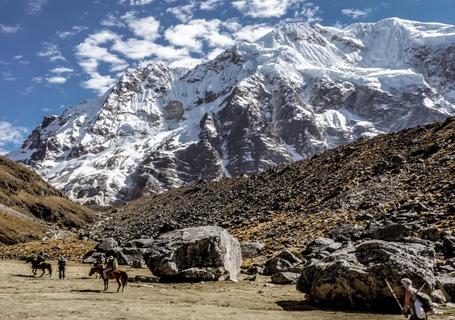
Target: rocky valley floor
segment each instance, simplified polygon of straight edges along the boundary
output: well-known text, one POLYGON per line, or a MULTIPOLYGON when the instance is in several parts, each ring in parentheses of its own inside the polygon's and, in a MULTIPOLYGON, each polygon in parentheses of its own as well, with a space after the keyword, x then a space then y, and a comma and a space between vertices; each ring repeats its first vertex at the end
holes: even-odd
MULTIPOLYGON (((325 319, 339 320, 343 319, 362 320, 384 320, 403 319, 398 315, 385 315, 328 311, 314 309, 303 300, 303 296, 295 290, 295 286, 272 286, 268 284, 269 278, 263 276, 254 282, 241 281, 237 283, 225 282, 211 282, 191 284, 146 284, 130 283, 124 294, 115 294, 113 285, 108 293, 101 292, 102 286, 101 280, 88 277, 89 266, 70 263, 67 272, 68 279, 61 281, 55 275, 51 278, 34 278, 30 276, 30 266, 15 260, 0 260, 0 318, 4 320, 11 319, 165 319, 300 319, 316 320, 325 319)), ((455 309, 447 308, 438 310, 438 314, 430 319, 445 320, 455 319, 455 309)), ((129 270, 130 275, 148 273, 145 269, 129 270)))

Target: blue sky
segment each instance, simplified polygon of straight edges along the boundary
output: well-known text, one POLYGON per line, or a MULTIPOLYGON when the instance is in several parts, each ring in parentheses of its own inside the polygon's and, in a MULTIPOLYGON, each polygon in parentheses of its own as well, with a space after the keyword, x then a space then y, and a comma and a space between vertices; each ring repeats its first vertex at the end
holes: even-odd
POLYGON ((159 60, 171 66, 192 66, 215 56, 225 48, 242 39, 254 40, 284 21, 300 20, 327 25, 345 25, 350 23, 375 21, 392 16, 407 19, 455 24, 455 0, 244 0, 15 0, 0 0, 0 153, 16 148, 45 115, 61 113, 65 107, 100 94, 112 85, 122 72, 127 68, 159 60))

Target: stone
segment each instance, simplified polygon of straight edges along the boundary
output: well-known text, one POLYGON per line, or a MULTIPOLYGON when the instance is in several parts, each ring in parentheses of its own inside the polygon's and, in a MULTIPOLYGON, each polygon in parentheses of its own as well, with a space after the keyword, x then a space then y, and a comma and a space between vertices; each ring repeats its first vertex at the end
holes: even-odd
POLYGON ((146 268, 146 264, 144 258, 144 254, 145 250, 139 248, 135 248, 128 247, 124 248, 120 248, 122 249, 118 252, 119 259, 119 263, 122 264, 128 265, 134 268, 146 268))
POLYGON ((435 290, 431 292, 430 297, 432 301, 433 302, 439 304, 445 304, 447 301, 442 291, 440 290, 435 290))
POLYGON ((455 277, 446 275, 442 276, 437 277, 437 287, 444 295, 447 301, 447 302, 451 302, 454 303, 455 301, 455 277))
POLYGON ((112 238, 103 238, 101 242, 96 246, 96 249, 97 251, 106 253, 118 247, 118 244, 116 240, 112 238))
POLYGON ((129 280, 130 282, 143 283, 159 283, 160 281, 159 277, 153 276, 136 275, 133 279, 129 280))
POLYGON ((93 251, 89 251, 84 257, 82 261, 83 263, 90 264, 94 264, 98 262, 106 260, 105 259, 105 254, 101 252, 97 252, 92 250, 93 251))
POLYGON ((300 276, 300 274, 299 273, 287 272, 280 272, 273 275, 272 274, 271 282, 275 284, 283 284, 281 285, 290 284, 295 284, 299 278, 300 276))
POLYGON ((442 248, 444 256, 447 258, 451 258, 455 257, 455 236, 454 236, 447 235, 443 237, 443 248, 442 248))
POLYGON ((322 258, 326 256, 340 248, 342 244, 333 240, 333 239, 323 237, 319 237, 312 241, 306 248, 302 253, 303 256, 308 259, 315 258, 322 258))
POLYGON ((433 247, 415 243, 386 242, 381 240, 368 240, 353 246, 347 246, 336 251, 321 260, 313 259, 307 262, 297 283, 297 289, 302 292, 307 293, 312 301, 318 305, 334 308, 390 311, 397 312, 396 303, 387 286, 385 280, 387 279, 398 296, 404 294, 399 280, 405 277, 410 278, 416 287, 420 288, 422 284, 427 283, 424 289, 429 292, 429 288, 434 286, 436 281, 433 272, 435 253, 433 247))
POLYGON ((237 281, 237 276, 239 273, 242 260, 241 254, 240 245, 237 239, 230 235, 228 231, 220 227, 213 226, 198 227, 181 229, 162 234, 156 238, 154 244, 149 246, 144 256, 147 265, 154 275, 158 276, 165 281, 187 281, 191 282, 225 280, 237 281))
POLYGON ((367 230, 363 233, 362 238, 366 238, 382 240, 387 241, 402 241, 405 237, 409 236, 411 230, 407 226, 403 224, 389 224, 391 225, 374 227, 371 230, 367 230))
POLYGON ((247 269, 246 274, 251 275, 262 274, 260 275, 264 274, 264 268, 259 266, 253 266, 247 269))
POLYGON ((261 253, 264 248, 264 244, 258 241, 243 241, 245 242, 241 242, 240 246, 241 246, 242 257, 243 259, 248 258, 252 258, 257 256, 261 253))
POLYGON ((274 274, 282 271, 286 271, 293 267, 293 265, 288 261, 284 259, 277 257, 273 257, 266 262, 264 266, 264 275, 266 275, 270 276, 274 274))
POLYGON ((435 227, 431 227, 433 228, 429 228, 422 231, 421 234, 422 239, 429 240, 435 242, 440 240, 441 238, 441 234, 439 230, 435 227))

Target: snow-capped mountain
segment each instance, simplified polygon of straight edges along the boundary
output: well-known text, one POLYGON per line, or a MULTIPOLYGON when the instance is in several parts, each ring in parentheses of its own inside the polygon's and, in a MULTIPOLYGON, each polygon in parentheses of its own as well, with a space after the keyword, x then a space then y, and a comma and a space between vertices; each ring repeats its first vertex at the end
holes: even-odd
POLYGON ((127 200, 205 179, 251 173, 280 163, 307 158, 333 147, 355 140, 443 119, 455 113, 455 26, 433 23, 422 23, 392 18, 369 24, 355 24, 343 29, 298 23, 285 24, 253 43, 241 41, 211 61, 197 66, 193 70, 170 69, 160 64, 151 64, 144 68, 128 70, 113 88, 102 97, 67 109, 62 115, 46 117, 27 139, 20 150, 10 153, 9 158, 27 163, 55 186, 63 190, 72 198, 81 202, 103 205, 127 200))

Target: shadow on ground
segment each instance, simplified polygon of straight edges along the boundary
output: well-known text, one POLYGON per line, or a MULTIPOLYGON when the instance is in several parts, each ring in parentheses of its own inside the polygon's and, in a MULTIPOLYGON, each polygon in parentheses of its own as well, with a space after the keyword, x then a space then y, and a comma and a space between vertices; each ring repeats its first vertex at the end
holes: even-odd
POLYGON ((293 300, 284 300, 280 301, 277 301, 276 304, 286 311, 311 311, 316 309, 316 307, 312 305, 307 301, 301 300, 297 301, 293 300))

